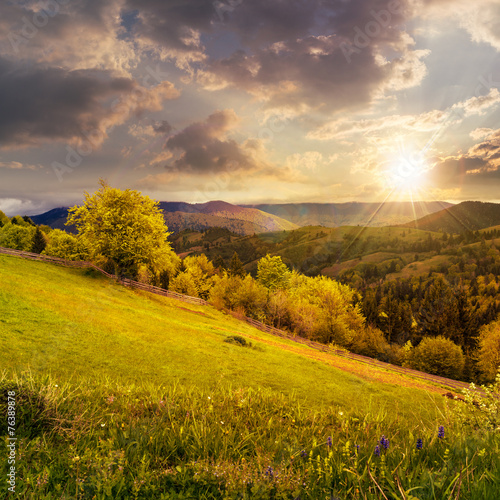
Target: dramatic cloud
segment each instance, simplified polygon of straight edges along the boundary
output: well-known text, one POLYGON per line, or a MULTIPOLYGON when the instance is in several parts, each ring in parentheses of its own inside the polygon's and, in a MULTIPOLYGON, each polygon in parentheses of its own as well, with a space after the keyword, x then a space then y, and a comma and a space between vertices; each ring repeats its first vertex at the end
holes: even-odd
POLYGON ((248 172, 258 170, 272 172, 277 170, 265 161, 262 154, 263 150, 261 141, 255 139, 245 141, 242 145, 228 137, 229 132, 238 125, 239 119, 233 110, 223 110, 210 115, 205 121, 192 124, 168 139, 165 144, 165 149, 176 155, 176 159, 170 165, 182 172, 216 173, 222 171, 234 171, 243 169, 248 172))
POLYGON ((68 71, 57 68, 47 68, 25 64, 16 64, 0 58, 0 108, 2 112, 0 119, 0 144, 2 148, 32 147, 45 141, 64 140, 70 142, 79 142, 91 137, 93 144, 99 146, 107 136, 109 129, 124 122, 133 115, 138 115, 147 110, 160 110, 164 100, 177 97, 178 93, 172 85, 167 82, 149 89, 140 86, 133 80, 126 78, 111 77, 108 72, 84 70, 68 71))
POLYGON ((70 70, 81 69, 96 69, 107 70, 122 76, 130 76, 130 71, 138 64, 138 55, 131 40, 125 39, 120 13, 123 7, 124 0, 111 0, 104 2, 97 0, 82 0, 69 2, 65 0, 41 0, 25 1, 16 0, 3 4, 0 19, 0 29, 6 35, 0 44, 0 53, 7 57, 34 60, 70 70))
POLYGON ((100 175, 119 180, 121 186, 148 190, 160 197, 192 201, 191 191, 202 190, 204 202, 212 197, 250 203, 257 201, 331 201, 335 199, 381 200, 394 169, 418 153, 425 153, 425 169, 440 196, 481 196, 480 185, 491 199, 499 182, 498 115, 500 100, 500 2, 494 0, 234 0, 10 0, 0 3, 0 95, 0 170, 2 179, 0 196, 23 206, 24 201, 42 203, 41 194, 76 203, 84 190, 93 189, 100 175), (76 168, 73 156, 85 157, 85 168, 76 168), (215 182, 217 190, 205 189, 215 182))
MULTIPOLYGON (((359 0, 350 2, 311 2, 309 14, 304 16, 301 10, 306 2, 293 2, 290 10, 286 6, 287 18, 297 15, 297 23, 287 23, 287 29, 272 31, 265 20, 262 27, 254 16, 260 3, 248 12, 242 6, 235 9, 227 23, 244 39, 242 15, 246 17, 247 32, 254 33, 254 40, 249 50, 236 50, 227 58, 212 58, 205 67, 198 71, 198 82, 212 90, 234 87, 244 89, 266 103, 267 107, 293 110, 299 114, 312 109, 329 112, 365 106, 388 89, 401 90, 418 84, 426 74, 426 67, 421 60, 429 54, 424 50, 412 50, 415 41, 399 26, 405 21, 404 2, 376 0, 359 0), (318 16, 324 17, 323 34, 311 34, 314 20, 316 24, 314 31, 318 32, 318 16), (255 29, 250 26, 254 21, 255 29)), ((283 2, 271 2, 276 7, 283 2)))

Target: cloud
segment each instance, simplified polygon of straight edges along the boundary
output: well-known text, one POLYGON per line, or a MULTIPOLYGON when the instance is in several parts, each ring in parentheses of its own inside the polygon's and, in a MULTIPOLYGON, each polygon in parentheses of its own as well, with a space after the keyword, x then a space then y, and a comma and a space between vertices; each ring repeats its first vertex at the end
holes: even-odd
POLYGON ((201 41, 201 34, 210 32, 212 28, 212 21, 216 15, 215 1, 185 0, 176 2, 159 0, 126 0, 125 7, 129 11, 137 11, 137 18, 130 31, 138 45, 145 51, 149 51, 156 54, 163 59, 174 59, 179 67, 189 69, 190 64, 204 60, 206 56, 204 47, 201 41))
MULTIPOLYGON (((296 170, 301 169, 308 170, 312 172, 317 170, 319 165, 324 164, 324 157, 320 152, 316 151, 308 151, 303 154, 299 153, 295 153, 287 157, 286 162, 289 167, 296 170)), ((332 161, 336 159, 334 155, 331 160, 332 161)))
POLYGON ((367 47, 355 54, 350 61, 346 58, 344 46, 345 40, 335 35, 328 36, 312 36, 287 42, 278 43, 270 47, 256 50, 253 55, 241 50, 226 58, 211 61, 205 68, 198 71, 197 75, 199 83, 209 90, 216 90, 228 87, 234 87, 245 90, 264 103, 266 107, 279 110, 291 110, 298 114, 314 109, 324 113, 349 109, 360 109, 387 90, 399 90, 413 86, 420 82, 427 72, 422 60, 427 55, 428 51, 411 51, 408 46, 404 49, 399 58, 388 60, 380 57, 375 46, 367 47))
POLYGON ((423 61, 428 52, 423 50, 412 50, 414 42, 405 31, 404 23, 412 16, 411 2, 404 0, 355 0, 343 2, 316 0, 272 0, 232 1, 185 0, 181 2, 166 2, 162 0, 125 0, 125 11, 137 13, 129 31, 140 48, 164 59, 172 59, 207 89, 216 90, 231 87, 246 91, 272 109, 291 110, 296 114, 312 109, 328 112, 364 106, 385 91, 405 89, 418 84, 426 74, 426 67, 423 61), (210 40, 214 33, 226 40, 224 51, 210 49, 210 40))
POLYGON ((458 21, 459 25, 463 28, 470 34, 473 41, 487 43, 493 47, 500 51, 500 5, 497 0, 475 0, 473 3, 468 0, 421 0, 421 5, 418 11, 423 17, 428 18, 454 19, 458 21))
POLYGON ((460 154, 436 159, 432 169, 429 173, 431 179, 434 185, 439 188, 448 188, 456 186, 462 186, 481 185, 498 189, 497 184, 500 179, 500 128, 485 137, 485 140, 473 146, 464 154, 460 154))
POLYGON ((455 105, 450 109, 454 110, 463 110, 465 116, 478 115, 482 115, 491 108, 494 107, 500 103, 500 93, 497 88, 491 88, 488 94, 483 96, 479 96, 473 97, 463 102, 459 103, 455 105))
POLYGON ((143 88, 130 78, 114 77, 107 71, 95 70, 79 70, 69 71, 59 68, 47 68, 28 64, 16 63, 0 58, 0 108, 3 112, 0 116, 0 143, 2 148, 17 148, 34 146, 47 141, 64 141, 78 143, 90 139, 94 146, 99 146, 107 137, 107 132, 113 127, 123 123, 133 116, 140 116, 142 112, 161 110, 164 99, 172 99, 179 95, 171 83, 166 82, 151 88, 143 88))
POLYGON ((297 171, 287 166, 279 166, 268 159, 262 140, 258 139, 248 139, 240 143, 230 137, 230 133, 235 130, 240 122, 239 118, 232 109, 213 112, 206 120, 193 123, 182 130, 170 136, 165 142, 163 154, 158 155, 152 160, 151 165, 167 162, 165 166, 167 171, 159 174, 151 174, 141 181, 146 187, 154 187, 156 183, 164 184, 180 177, 195 177, 206 178, 211 176, 226 175, 230 174, 233 184, 238 179, 250 175, 254 178, 259 177, 266 177, 291 182, 304 181, 304 177, 297 171))
POLYGON ((70 70, 97 69, 112 71, 115 75, 130 76, 130 71, 138 64, 139 56, 132 40, 124 39, 120 13, 123 7, 124 0, 108 0, 104 2, 97 0, 82 0, 69 2, 65 0, 22 1, 14 0, 10 2, 3 2, 1 7, 0 30, 7 35, 0 45, 0 53, 7 57, 30 60, 70 70))
POLYGON ((166 150, 176 154, 177 158, 172 162, 172 166, 183 172, 195 172, 214 173, 226 170, 244 169, 255 170, 255 168, 264 166, 253 155, 254 149, 251 144, 240 145, 235 140, 228 138, 228 133, 240 122, 233 110, 225 110, 213 113, 203 122, 196 122, 170 137, 166 142, 164 146, 166 150))
MULTIPOLYGON (((474 97, 456 104, 444 110, 433 110, 417 115, 392 115, 368 119, 339 119, 330 121, 309 132, 307 137, 311 139, 322 140, 340 139, 362 134, 366 137, 372 135, 378 136, 387 131, 404 129, 413 132, 430 132, 438 130, 446 125, 451 125, 461 121, 466 117, 482 115, 496 107, 500 102, 500 92, 494 87, 486 96, 474 97)), ((476 129, 480 131, 485 129, 476 129)))
POLYGON ((23 163, 16 161, 0 161, 0 169, 2 168, 16 170, 26 169, 29 170, 36 170, 44 167, 40 166, 42 165, 24 164, 23 163))

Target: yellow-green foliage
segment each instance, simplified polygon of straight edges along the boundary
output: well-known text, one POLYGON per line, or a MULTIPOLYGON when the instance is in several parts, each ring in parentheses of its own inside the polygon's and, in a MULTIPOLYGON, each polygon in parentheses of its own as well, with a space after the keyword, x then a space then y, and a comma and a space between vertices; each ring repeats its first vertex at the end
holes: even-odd
POLYGON ((78 230, 78 239, 89 252, 91 260, 110 259, 117 265, 119 271, 128 272, 135 276, 140 265, 145 264, 155 274, 171 268, 177 259, 167 240, 169 233, 158 203, 137 191, 128 189, 124 191, 110 187, 101 179, 99 190, 92 195, 85 193, 85 201, 83 205, 70 208, 67 225, 74 224, 78 230))
POLYGON ((189 256, 184 259, 183 264, 185 269, 172 279, 169 288, 174 291, 195 297, 207 299, 214 283, 215 269, 212 263, 208 259, 204 254, 197 256, 189 256))
POLYGON ((295 327, 307 333, 307 336, 326 343, 333 343, 347 347, 351 342, 357 329, 364 328, 364 319, 358 307, 353 305, 354 296, 355 292, 351 288, 323 276, 312 278, 298 275, 294 275, 290 285, 290 296, 292 300, 291 315, 295 327))
POLYGON ((25 251, 30 251, 31 249, 33 236, 35 232, 35 227, 27 224, 19 218, 22 222, 22 224, 18 223, 14 224, 11 222, 6 223, 3 227, 0 228, 0 246, 25 251))
POLYGON ((232 275, 225 272, 222 276, 215 277, 215 283, 210 293, 210 302, 216 307, 220 309, 227 309, 240 312, 242 314, 257 319, 264 319, 264 315, 266 307, 268 292, 261 284, 257 282, 249 275, 244 277, 232 275))
POLYGON ((258 261, 257 280, 270 290, 283 289, 288 288, 291 273, 282 261, 281 257, 277 256, 271 256, 268 254, 258 261))
POLYGON ((451 378, 460 378, 463 372, 465 360, 461 347, 457 345, 452 341, 442 336, 435 337, 425 337, 418 346, 411 350, 407 360, 406 365, 412 368, 432 374, 438 375, 451 378))
POLYGON ((62 258, 69 260, 86 260, 88 257, 88 253, 82 243, 73 235, 58 229, 53 229, 48 236, 48 244, 42 253, 50 256, 62 258))
POLYGON ((497 372, 500 367, 500 319, 484 326, 480 329, 478 359, 478 366, 482 374, 483 381, 491 382, 495 379, 497 372))

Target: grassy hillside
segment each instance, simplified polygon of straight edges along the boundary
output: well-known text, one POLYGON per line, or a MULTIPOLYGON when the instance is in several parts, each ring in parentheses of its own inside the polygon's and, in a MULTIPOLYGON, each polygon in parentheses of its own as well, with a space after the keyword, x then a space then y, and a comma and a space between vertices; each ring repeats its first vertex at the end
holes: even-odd
MULTIPOLYGON (((16 493, 12 498, 33 499, 84 499, 153 498, 163 499, 284 498, 402 498, 435 498, 499 498, 498 441, 484 426, 481 434, 461 429, 453 402, 449 408, 435 387, 329 355, 311 357, 311 349, 268 335, 211 308, 193 305, 121 287, 95 273, 0 256, 0 363, 5 372, 0 378, 0 394, 16 396, 16 493), (245 347, 224 341, 237 334, 253 344, 245 347), (445 427, 445 437, 437 437, 439 424, 445 427), (416 439, 423 439, 422 449, 416 449, 416 439)), ((0 483, 0 497, 6 497, 8 482, 0 483)), ((0 468, 3 475, 8 471, 6 462, 0 468)), ((2 420, 0 434, 5 435, 6 427, 2 420)), ((2 398, 0 411, 7 411, 2 398)))
POLYGON ((500 222, 500 204, 475 201, 466 201, 408 223, 403 226, 432 231, 445 231, 449 233, 462 233, 468 231, 474 231, 498 225, 500 222))
MULTIPOLYGON (((373 373, 363 372, 364 380, 334 368, 279 348, 290 344, 305 352, 311 350, 291 342, 273 337, 210 307, 192 305, 139 291, 131 291, 94 272, 71 269, 0 255, 0 320, 1 364, 4 369, 19 372, 28 368, 34 373, 48 373, 66 380, 91 376, 112 377, 123 382, 145 380, 159 384, 180 382, 205 387, 212 387, 223 382, 238 387, 265 387, 289 394, 293 393, 315 405, 341 405, 354 390, 364 399, 371 400, 376 407, 390 407, 396 404, 412 414, 411 404, 405 399, 412 394, 410 390, 396 385, 379 387, 374 381, 381 376, 373 367, 373 373), (251 336, 262 350, 245 349, 223 341, 232 335, 251 336), (276 342, 277 346, 266 345, 265 340, 276 342)), ((365 404, 357 400, 348 402, 360 408, 365 404)))

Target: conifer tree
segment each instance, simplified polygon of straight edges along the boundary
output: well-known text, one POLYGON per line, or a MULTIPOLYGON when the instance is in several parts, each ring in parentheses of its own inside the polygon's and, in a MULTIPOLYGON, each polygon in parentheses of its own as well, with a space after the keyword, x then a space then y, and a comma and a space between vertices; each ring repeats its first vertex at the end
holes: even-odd
POLYGON ((39 227, 37 225, 35 232, 33 236, 31 251, 31 252, 35 253, 40 254, 44 251, 47 245, 47 240, 45 234, 41 231, 39 227))

